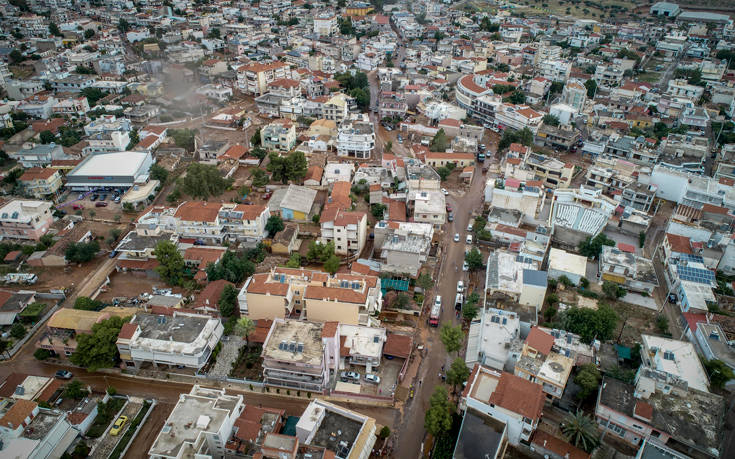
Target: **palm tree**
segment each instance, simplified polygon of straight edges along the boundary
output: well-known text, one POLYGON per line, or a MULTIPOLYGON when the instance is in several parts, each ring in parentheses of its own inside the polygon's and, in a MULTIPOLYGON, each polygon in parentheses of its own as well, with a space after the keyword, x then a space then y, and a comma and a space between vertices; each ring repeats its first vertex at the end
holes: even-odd
POLYGON ((575 446, 582 449, 587 452, 591 452, 599 443, 599 435, 596 423, 588 416, 579 411, 574 414, 571 414, 566 417, 562 425, 562 432, 568 441, 575 446))
POLYGON ((234 329, 235 333, 245 339, 248 347, 249 347, 249 342, 248 338, 250 334, 254 331, 255 327, 254 322, 250 318, 246 317, 241 317, 236 323, 234 329))

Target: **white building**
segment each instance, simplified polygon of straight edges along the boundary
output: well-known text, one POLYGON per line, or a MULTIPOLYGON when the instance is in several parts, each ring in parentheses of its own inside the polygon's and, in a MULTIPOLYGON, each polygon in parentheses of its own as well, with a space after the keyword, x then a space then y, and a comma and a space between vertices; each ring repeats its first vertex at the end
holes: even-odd
POLYGON ((341 157, 348 157, 358 159, 366 159, 370 158, 375 147, 375 133, 373 124, 365 114, 363 114, 345 122, 339 127, 337 139, 337 154, 341 157))
POLYGON ((665 373, 675 378, 686 382, 689 388, 709 393, 709 380, 693 344, 689 342, 656 336, 642 334, 641 338, 642 342, 641 357, 643 366, 665 373))
POLYGON ((144 184, 148 182, 150 168, 153 164, 153 159, 150 152, 122 151, 96 154, 88 156, 70 172, 66 175, 66 187, 75 190, 107 189, 116 187, 121 188, 129 188, 136 184, 144 184))
POLYGON ((128 324, 124 324, 116 343, 122 360, 127 364, 138 368, 144 363, 150 363, 155 369, 159 365, 182 366, 199 370, 206 364, 223 333, 223 326, 220 320, 204 315, 198 315, 174 312, 173 316, 158 315, 143 313, 135 315, 128 324))
POLYGON ((498 110, 495 115, 496 124, 504 128, 510 128, 516 130, 521 130, 527 127, 534 135, 537 133, 543 118, 542 114, 525 105, 517 105, 505 103, 498 106, 498 110))
POLYGON ((307 406, 296 425, 296 434, 300 444, 319 446, 335 452, 337 458, 354 459, 369 459, 376 440, 376 423, 374 419, 330 403, 317 399, 307 406), (340 434, 334 435, 335 431, 340 434))
POLYGON ((188 394, 180 394, 178 401, 148 452, 149 459, 182 459, 189 458, 206 459, 225 458, 225 445, 231 434, 235 422, 244 409, 243 395, 227 395, 225 389, 205 388, 195 384, 188 394))
POLYGON ((520 332, 520 320, 516 312, 491 308, 487 308, 470 326, 465 362, 469 365, 476 363, 501 371, 505 369, 508 364, 512 370, 516 359, 520 356, 522 344, 519 340, 520 332))
POLYGON ((562 276, 566 276, 573 284, 578 285, 581 279, 586 276, 587 257, 575 254, 556 248, 551 247, 548 258, 548 272, 549 278, 558 279, 562 276))
POLYGON ((338 29, 337 16, 333 14, 329 13, 324 13, 316 16, 313 20, 313 30, 316 35, 323 36, 331 36, 336 33, 338 29))

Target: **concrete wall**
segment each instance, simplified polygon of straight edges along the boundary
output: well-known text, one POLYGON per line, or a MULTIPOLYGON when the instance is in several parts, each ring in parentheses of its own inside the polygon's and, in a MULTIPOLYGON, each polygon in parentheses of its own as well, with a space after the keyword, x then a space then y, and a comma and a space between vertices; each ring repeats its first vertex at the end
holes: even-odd
POLYGON ((358 325, 359 321, 359 305, 350 303, 344 303, 319 299, 305 299, 308 320, 318 322, 337 321, 343 324, 358 325))

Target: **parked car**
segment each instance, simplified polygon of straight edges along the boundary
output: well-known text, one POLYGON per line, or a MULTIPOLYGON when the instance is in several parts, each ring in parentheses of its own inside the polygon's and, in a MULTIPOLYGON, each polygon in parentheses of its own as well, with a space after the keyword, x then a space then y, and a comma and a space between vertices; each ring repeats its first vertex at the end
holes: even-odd
POLYGON ((81 192, 78 196, 78 200, 79 198, 80 200, 84 198, 84 194, 82 193, 81 192))
POLYGON ((90 201, 95 201, 100 197, 96 194, 95 194, 90 197, 90 201))
POLYGON ((448 215, 448 220, 449 222, 453 222, 454 220, 453 212, 452 214, 451 211, 448 215))
POLYGON ((359 382, 360 381, 360 377, 359 373, 352 371, 349 371, 345 372, 341 372, 340 377, 343 382, 351 382, 349 381, 355 382, 359 382))
POLYGON ((73 376, 72 372, 65 370, 59 370, 55 373, 55 377, 59 379, 71 379, 73 376))
POLYGON ((118 203, 119 203, 121 199, 119 195, 117 195, 113 198, 113 202, 118 203))
POLYGON ((116 250, 112 250, 109 255, 109 258, 115 258, 117 256, 118 252, 116 250))
POLYGON ((99 201, 95 203, 95 207, 107 207, 108 205, 108 203, 104 201, 99 201))
POLYGON ((448 212, 452 212, 453 209, 452 209, 451 205, 447 204, 446 205, 446 211, 448 212))
POLYGON ((457 291, 458 293, 462 293, 464 290, 464 284, 462 280, 459 280, 457 284, 457 291))
POLYGON ((441 188, 441 192, 446 196, 449 194, 447 190, 445 188, 441 188))
POLYGON ((465 260, 463 263, 462 270, 463 272, 467 272, 469 268, 468 264, 465 260))
POLYGON ((473 223, 471 220, 468 224, 467 229, 468 232, 471 232, 473 229, 473 223))
POLYGON ((375 384, 379 384, 380 382, 380 377, 376 375, 372 374, 367 374, 364 376, 364 380, 367 382, 375 384))
POLYGON ((105 193, 106 194, 102 194, 99 199, 101 201, 106 201, 107 197, 107 194, 105 193))
POLYGON ((123 415, 116 420, 114 425, 113 426, 110 430, 110 435, 115 436, 117 436, 121 431, 127 422, 128 421, 128 417, 123 415))
POLYGON ((468 234, 466 237, 466 243, 468 244, 472 244, 473 238, 471 234, 468 234))
POLYGON ((459 242, 460 240, 460 238, 459 233, 455 233, 454 238, 454 242, 459 242))
POLYGON ((84 209, 84 206, 80 204, 73 204, 72 208, 75 210, 77 210, 84 209))

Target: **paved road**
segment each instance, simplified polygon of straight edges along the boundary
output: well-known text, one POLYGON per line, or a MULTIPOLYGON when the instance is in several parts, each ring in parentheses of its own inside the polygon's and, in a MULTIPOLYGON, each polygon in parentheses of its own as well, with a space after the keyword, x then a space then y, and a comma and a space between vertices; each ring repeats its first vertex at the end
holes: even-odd
MULTIPOLYGON (((441 324, 459 324, 453 309, 457 283, 461 279, 467 282, 467 274, 460 271, 464 259, 465 235, 472 211, 482 209, 484 178, 478 166, 469 191, 462 196, 452 195, 447 200, 454 209, 455 222, 446 224, 441 244, 443 252, 441 256, 443 260, 436 286, 429 297, 432 302, 437 293, 441 295, 444 305, 441 324), (460 233, 461 243, 453 242, 454 233, 460 233), (457 271, 453 268, 457 264, 457 271)), ((429 405, 428 401, 436 385, 441 383, 439 376, 442 366, 448 367, 457 355, 448 355, 440 341, 438 328, 429 328, 423 322, 421 332, 427 351, 427 357, 423 360, 422 367, 419 371, 417 384, 414 399, 410 401, 404 409, 401 429, 399 433, 400 441, 397 445, 394 457, 405 458, 419 458, 425 433, 423 424, 424 414, 429 405)))

